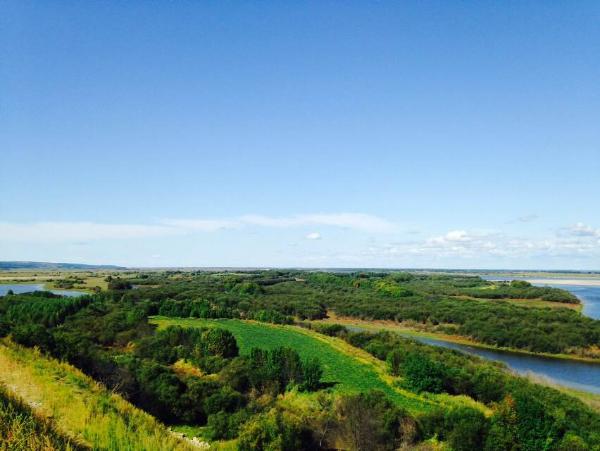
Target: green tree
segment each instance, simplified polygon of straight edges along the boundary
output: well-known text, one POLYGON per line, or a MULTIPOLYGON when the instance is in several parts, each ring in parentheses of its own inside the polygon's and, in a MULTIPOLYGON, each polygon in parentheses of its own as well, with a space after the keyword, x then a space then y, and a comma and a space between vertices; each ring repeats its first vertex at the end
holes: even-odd
POLYGON ((318 390, 321 384, 321 379, 323 372, 320 362, 317 358, 313 358, 306 360, 303 364, 303 377, 304 381, 302 385, 302 389, 309 391, 314 391, 318 390))
POLYGON ((401 372, 401 367, 403 360, 403 354, 398 350, 391 350, 387 355, 387 359, 386 359, 390 372, 394 376, 399 376, 401 372))
POLYGON ((241 429, 238 440, 238 451, 293 451, 311 448, 302 443, 300 430, 297 426, 292 424, 284 419, 280 412, 272 408, 269 412, 258 415, 247 422, 241 429))
POLYGON ((225 358, 229 358, 237 356, 240 353, 234 336, 231 332, 224 329, 215 328, 207 331, 204 336, 207 352, 211 355, 219 356, 225 358))
POLYGON ((426 355, 412 352, 406 358, 403 367, 406 385, 411 389, 417 392, 426 391, 434 393, 438 393, 442 391, 444 382, 445 368, 442 363, 434 361, 426 355))
POLYGON ((446 427, 449 431, 447 437, 448 442, 453 451, 470 451, 482 449, 485 442, 488 424, 486 419, 482 412, 476 409, 469 407, 461 407, 452 410, 445 416, 446 427))

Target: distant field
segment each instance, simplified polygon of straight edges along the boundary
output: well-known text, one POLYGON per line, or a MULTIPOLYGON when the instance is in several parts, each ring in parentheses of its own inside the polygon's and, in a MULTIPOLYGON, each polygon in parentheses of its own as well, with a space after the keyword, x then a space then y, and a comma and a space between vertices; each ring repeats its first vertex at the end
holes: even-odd
MULTIPOLYGON (((318 357, 324 368, 323 382, 335 383, 334 390, 341 392, 363 392, 370 389, 382 390, 399 405, 415 413, 427 411, 440 401, 434 396, 422 396, 394 387, 394 380, 386 373, 385 364, 364 351, 351 346, 342 340, 321 335, 311 331, 291 326, 282 326, 256 322, 227 319, 211 320, 152 317, 151 322, 161 328, 176 325, 187 327, 220 327, 231 331, 236 338, 242 354, 248 354, 253 347, 271 349, 280 346, 287 346, 296 350, 303 358, 318 357)), ((445 403, 450 401, 444 396, 445 403)))
POLYGON ((131 277, 133 273, 110 271, 92 271, 70 270, 15 270, 11 271, 0 271, 0 283, 44 283, 46 289, 64 289, 55 285, 55 281, 73 278, 81 279, 82 281, 75 284, 74 290, 78 290, 91 291, 97 287, 105 291, 108 287, 108 282, 105 280, 108 275, 113 275, 118 274, 119 277, 124 278, 131 277))
POLYGON ((71 366, 43 356, 36 351, 15 345, 3 339, 0 343, 0 384, 31 407, 40 418, 50 419, 59 431, 72 438, 86 447, 110 450, 191 450, 191 446, 170 434, 165 427, 149 415, 136 408, 117 395, 112 393, 71 366))

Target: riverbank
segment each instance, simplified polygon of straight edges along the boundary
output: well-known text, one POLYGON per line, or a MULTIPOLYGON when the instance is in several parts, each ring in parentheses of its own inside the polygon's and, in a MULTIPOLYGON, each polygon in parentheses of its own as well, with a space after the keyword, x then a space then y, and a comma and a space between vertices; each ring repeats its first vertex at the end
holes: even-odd
POLYGON ((600 394, 596 393, 592 393, 588 391, 584 391, 563 385, 557 383, 551 379, 532 373, 530 373, 524 376, 531 382, 553 388, 578 399, 596 411, 600 413, 600 394))
POLYGON ((350 317, 338 316, 332 312, 328 312, 327 319, 310 321, 310 323, 320 324, 340 324, 349 327, 354 327, 374 332, 385 330, 399 333, 403 335, 427 338, 496 352, 536 357, 583 362, 596 364, 600 365, 600 358, 594 358, 569 354, 538 353, 514 348, 499 347, 475 341, 465 337, 415 329, 413 326, 389 320, 364 320, 350 317))

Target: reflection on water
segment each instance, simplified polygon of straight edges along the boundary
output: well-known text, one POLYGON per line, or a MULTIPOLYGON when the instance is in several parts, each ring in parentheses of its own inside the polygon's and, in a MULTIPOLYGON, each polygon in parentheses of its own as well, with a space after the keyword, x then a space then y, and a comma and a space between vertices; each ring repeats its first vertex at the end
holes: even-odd
POLYGON ((13 293, 18 294, 31 292, 38 291, 50 291, 55 294, 64 296, 73 297, 82 296, 88 293, 72 290, 44 290, 44 284, 0 284, 0 296, 6 295, 11 289, 13 293))
POLYGON ((600 394, 600 364, 551 358, 547 358, 516 353, 498 351, 485 349, 433 339, 413 336, 412 338, 427 344, 453 349, 488 359, 506 363, 511 369, 522 375, 530 373, 550 380, 558 384, 578 389, 600 394))
MULTIPOLYGON (((442 347, 481 357, 488 360, 503 362, 511 369, 517 373, 523 375, 531 374, 561 385, 581 390, 600 394, 600 364, 544 357, 511 352, 492 350, 444 341, 445 340, 421 337, 396 331, 398 334, 425 344, 442 347)), ((357 332, 373 330, 356 325, 346 325, 348 330, 357 332)))
MULTIPOLYGON (((492 360, 504 362, 512 369, 521 374, 533 373, 535 375, 550 379, 558 384, 595 393, 600 393, 600 364, 564 360, 525 355, 522 354, 490 350, 425 338, 418 338, 418 340, 429 344, 458 350, 492 360)), ((595 286, 552 284, 552 279, 548 279, 546 286, 564 289, 576 295, 583 303, 582 314, 595 319, 600 319, 600 286, 595 286)), ((484 277, 488 280, 506 280, 502 279, 484 277)))

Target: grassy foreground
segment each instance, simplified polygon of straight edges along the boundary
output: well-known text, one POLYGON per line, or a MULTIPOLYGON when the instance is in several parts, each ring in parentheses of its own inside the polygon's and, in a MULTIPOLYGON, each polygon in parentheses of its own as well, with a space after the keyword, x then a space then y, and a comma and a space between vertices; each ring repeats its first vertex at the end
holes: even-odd
POLYGON ((35 414, 33 410, 21 400, 6 391, 4 387, 0 386, 0 451, 29 451, 33 450, 56 451, 60 450, 71 451, 86 449, 56 430, 52 420, 35 414))
MULTIPOLYGON (((475 402, 465 397, 454 397, 447 395, 416 394, 398 387, 397 380, 388 374, 384 363, 362 350, 354 347, 339 339, 322 335, 299 327, 278 325, 253 321, 246 321, 231 319, 196 319, 170 318, 157 316, 151 318, 151 322, 161 328, 177 325, 184 327, 218 327, 226 329, 233 333, 239 345, 241 354, 248 354, 253 347, 271 349, 282 346, 290 347, 296 350, 302 358, 317 357, 321 362, 324 372, 322 382, 332 384, 335 391, 343 393, 357 393, 375 389, 383 391, 398 405, 416 414, 427 411, 439 403, 466 403, 473 406, 475 402)), ((477 406, 485 410, 484 406, 477 406)))
MULTIPOLYGON (((108 391, 102 386, 71 366, 43 356, 38 352, 14 344, 7 340, 1 340, 0 345, 0 384, 13 396, 17 396, 31 408, 40 421, 51 421, 59 433, 85 448, 113 450, 190 450, 192 446, 177 438, 151 416, 136 408, 117 395, 108 391)), ((54 449, 41 447, 37 449, 54 449)))

